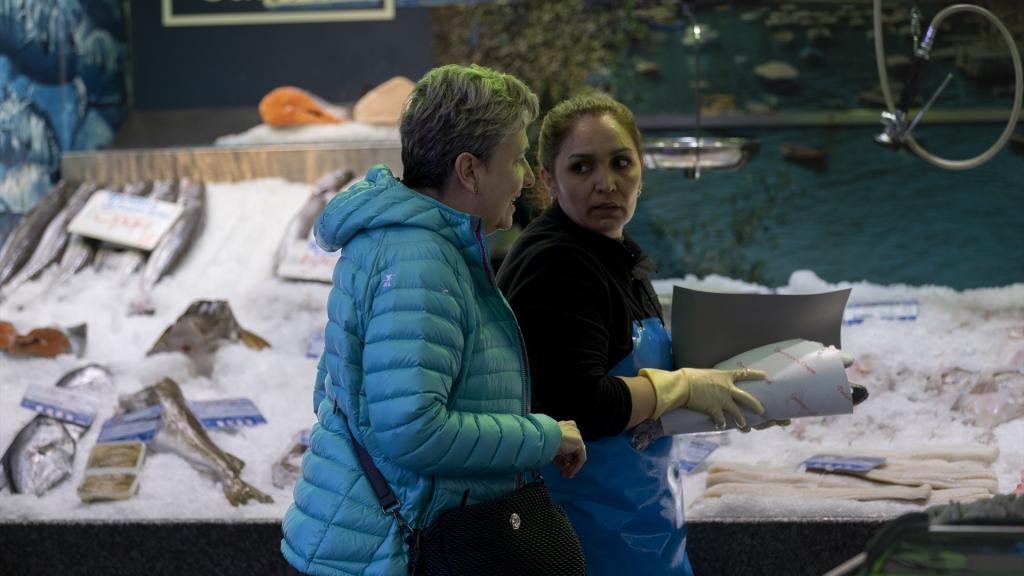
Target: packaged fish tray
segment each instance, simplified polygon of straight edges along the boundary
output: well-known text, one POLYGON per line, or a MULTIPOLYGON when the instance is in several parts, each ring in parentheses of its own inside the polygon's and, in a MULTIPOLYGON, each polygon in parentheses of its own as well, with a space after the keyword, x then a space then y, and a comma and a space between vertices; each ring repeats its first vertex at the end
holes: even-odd
POLYGON ((77 490, 78 495, 83 502, 129 499, 138 492, 138 477, 141 471, 146 451, 146 444, 140 441, 128 441, 96 444, 91 450, 83 479, 77 490))

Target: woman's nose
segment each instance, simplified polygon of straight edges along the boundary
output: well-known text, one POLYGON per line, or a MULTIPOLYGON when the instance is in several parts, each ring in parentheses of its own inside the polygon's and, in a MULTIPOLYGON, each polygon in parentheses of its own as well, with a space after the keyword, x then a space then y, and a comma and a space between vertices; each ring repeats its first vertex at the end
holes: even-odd
POLYGON ((603 193, 609 193, 617 190, 617 186, 614 174, 609 170, 598 170, 594 172, 596 190, 603 193))
POLYGON ((533 187, 535 183, 535 176, 531 167, 527 162, 522 188, 528 189, 533 187))

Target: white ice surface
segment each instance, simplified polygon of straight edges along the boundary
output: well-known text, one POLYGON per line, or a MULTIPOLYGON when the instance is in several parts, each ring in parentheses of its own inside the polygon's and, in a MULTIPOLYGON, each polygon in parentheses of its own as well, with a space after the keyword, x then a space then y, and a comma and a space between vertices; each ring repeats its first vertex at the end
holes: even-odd
POLYGON ((217 146, 237 146, 267 144, 298 144, 351 142, 368 143, 385 143, 399 145, 400 141, 398 125, 373 125, 360 122, 351 121, 339 124, 316 124, 288 127, 275 127, 265 124, 259 124, 239 134, 221 136, 214 141, 217 146))
POLYGON ((152 316, 127 316, 128 303, 137 297, 139 278, 83 272, 61 287, 50 287, 56 275, 51 268, 39 279, 23 286, 0 305, 0 317, 13 322, 21 333, 38 326, 88 324, 88 346, 85 358, 15 359, 0 355, 0 444, 5 448, 33 414, 18 405, 29 383, 54 383, 64 373, 88 362, 100 362, 116 373, 116 390, 109 391, 93 427, 79 443, 74 476, 42 497, 0 494, 0 519, 280 519, 291 500, 291 489, 277 490, 271 483, 271 464, 288 449, 293 433, 313 423, 312 390, 316 361, 304 356, 309 333, 324 327, 327 284, 282 281, 270 275, 272 258, 289 218, 298 211, 311 192, 311 186, 275 180, 260 180, 241 183, 208 185, 207 226, 176 273, 157 284, 152 296, 157 312, 152 316), (188 400, 248 396, 259 407, 269 423, 235 432, 211 431, 210 436, 220 447, 247 462, 241 478, 274 497, 273 505, 253 503, 233 509, 224 497, 220 485, 173 454, 150 454, 145 464, 138 496, 127 502, 82 504, 74 492, 102 421, 115 411, 117 394, 136 391, 166 376, 176 379, 188 400), (211 377, 199 377, 184 354, 144 355, 164 330, 196 299, 228 299, 240 324, 270 341, 272 348, 258 352, 237 344, 218 351, 211 377))
MULTIPOLYGON (((867 319, 863 324, 845 325, 842 331, 843 349, 858 359, 848 371, 849 380, 867 386, 871 396, 848 416, 795 419, 790 426, 743 434, 735 431, 717 435, 722 444, 705 462, 724 461, 796 467, 802 460, 817 453, 838 452, 849 449, 896 450, 953 445, 997 445, 1001 454, 991 468, 998 474, 1000 493, 1012 492, 1024 473, 1024 418, 1018 418, 990 429, 974 425, 974 414, 953 409, 956 401, 979 381, 999 372, 1018 372, 1012 379, 1016 391, 1002 390, 1008 402, 1024 400, 1020 388, 1024 381, 1024 310, 1024 284, 962 291, 936 286, 875 285, 864 282, 828 284, 807 270, 794 273, 786 286, 778 287, 779 293, 810 293, 852 287, 850 302, 918 301, 918 319, 909 321, 867 319), (941 386, 942 375, 953 370, 963 371, 949 375, 946 386, 941 386)), ((729 517, 890 517, 922 507, 888 502, 861 503, 794 498, 739 495, 699 500, 707 475, 705 464, 684 479, 684 497, 689 520, 729 517)), ((714 277, 656 281, 656 289, 663 299, 670 298, 671 287, 676 284, 704 290, 765 292, 769 289, 731 279, 714 277)))
MULTIPOLYGON (((79 443, 74 475, 43 496, 0 494, 0 521, 93 520, 280 520, 291 501, 291 488, 277 489, 271 483, 271 465, 288 449, 293 433, 313 423, 312 391, 316 360, 305 357, 307 338, 323 326, 328 285, 280 280, 271 275, 271 260, 288 220, 306 200, 311 186, 274 180, 208 185, 207 226, 178 271, 158 284, 152 296, 157 310, 154 316, 127 316, 128 303, 138 295, 138 278, 86 271, 61 286, 53 287, 54 269, 20 288, 0 305, 0 316, 24 332, 38 326, 88 323, 89 343, 85 358, 15 359, 0 354, 0 448, 5 448, 33 414, 18 405, 28 384, 52 384, 65 372, 92 361, 107 365, 116 375, 115 389, 105 391, 97 422, 79 443), (174 454, 150 454, 145 464, 137 497, 124 502, 81 504, 75 492, 100 425, 115 409, 117 395, 136 391, 166 376, 177 380, 189 400, 249 396, 267 417, 268 424, 235 432, 211 431, 215 443, 247 463, 241 478, 274 497, 274 503, 231 507, 218 484, 174 454), (235 344, 218 351, 211 377, 198 376, 185 356, 178 354, 144 356, 155 340, 195 299, 228 299, 241 325, 267 339, 273 348, 259 352, 235 344)), ((950 409, 961 390, 925 391, 928 381, 955 367, 979 373, 1024 368, 1024 285, 959 292, 940 287, 881 286, 856 283, 851 301, 917 299, 921 306, 916 322, 870 321, 843 329, 844 348, 858 357, 850 379, 868 386, 872 396, 850 416, 797 420, 790 428, 728 435, 728 441, 710 460, 795 464, 812 453, 847 447, 904 448, 952 443, 997 443, 1002 453, 995 465, 1002 493, 1011 491, 1024 467, 1024 418, 1004 424, 989 433, 950 409)), ((689 519, 719 517, 891 517, 913 507, 890 503, 852 503, 743 496, 693 502, 703 490, 706 473, 700 468, 685 480, 685 497, 689 519)), ((690 278, 678 281, 691 287, 768 291, 764 288, 720 277, 690 278)), ((816 291, 837 288, 803 271, 779 289, 784 292, 816 291)), ((659 293, 670 293, 672 281, 658 281, 659 293)))

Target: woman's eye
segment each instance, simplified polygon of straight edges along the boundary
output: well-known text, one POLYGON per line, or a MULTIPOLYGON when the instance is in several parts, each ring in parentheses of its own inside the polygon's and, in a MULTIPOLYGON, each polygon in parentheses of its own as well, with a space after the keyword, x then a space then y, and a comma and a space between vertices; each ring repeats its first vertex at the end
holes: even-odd
POLYGON ((613 161, 613 165, 618 168, 626 168, 630 167, 633 163, 632 159, 627 157, 618 157, 613 161))
POLYGON ((574 163, 569 166, 569 170, 574 173, 581 174, 587 172, 590 167, 585 163, 579 162, 581 163, 574 163))

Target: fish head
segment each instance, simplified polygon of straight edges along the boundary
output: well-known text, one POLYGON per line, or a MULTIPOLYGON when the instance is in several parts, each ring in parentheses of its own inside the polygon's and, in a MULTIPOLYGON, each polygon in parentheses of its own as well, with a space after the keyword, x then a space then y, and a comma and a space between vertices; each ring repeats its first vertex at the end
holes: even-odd
POLYGON ((222 300, 212 301, 195 301, 180 319, 191 318, 198 330, 208 339, 223 339, 234 341, 238 339, 241 329, 227 301, 222 300))
POLYGON ((152 405, 158 404, 159 400, 156 395, 152 387, 148 387, 133 393, 118 395, 118 413, 122 413, 121 414, 144 409, 152 405))
POLYGON ((191 354, 204 351, 211 347, 211 343, 204 331, 204 325, 202 321, 192 317, 180 319, 171 326, 167 328, 154 344, 147 354, 149 355, 160 353, 181 352, 187 354, 191 354))
POLYGON ((61 388, 72 389, 86 388, 91 389, 110 389, 113 385, 113 377, 110 371, 106 368, 98 364, 90 364, 85 366, 71 371, 67 373, 57 382, 56 386, 61 388))
POLYGON ((8 474, 13 493, 29 493, 40 496, 72 474, 76 443, 60 421, 45 416, 38 416, 21 430, 12 444, 5 467, 9 466, 8 474))

